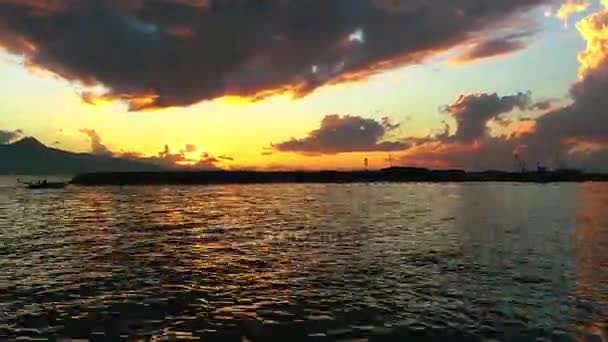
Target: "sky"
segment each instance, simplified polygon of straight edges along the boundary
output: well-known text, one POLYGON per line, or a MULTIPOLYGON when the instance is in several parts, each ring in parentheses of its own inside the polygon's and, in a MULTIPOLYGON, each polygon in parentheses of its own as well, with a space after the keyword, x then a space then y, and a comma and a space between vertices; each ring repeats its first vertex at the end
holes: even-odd
POLYGON ((534 168, 538 165, 608 171, 608 99, 601 95, 608 91, 608 0, 599 0, 219 0, 0 0, 0 143, 9 143, 29 135, 54 148, 199 168, 246 169, 362 169, 366 158, 373 169, 396 165, 472 169, 512 169, 521 167, 534 168))

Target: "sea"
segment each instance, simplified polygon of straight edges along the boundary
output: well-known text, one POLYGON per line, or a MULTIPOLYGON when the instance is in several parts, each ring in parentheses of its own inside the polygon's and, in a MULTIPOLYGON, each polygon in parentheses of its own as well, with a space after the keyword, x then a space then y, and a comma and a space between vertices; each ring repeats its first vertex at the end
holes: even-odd
POLYGON ((86 187, 70 186, 62 190, 27 190, 13 177, 1 177, 0 182, 0 340, 172 341, 176 340, 233 341, 601 341, 605 336, 608 308, 608 183, 564 184, 469 183, 465 184, 284 184, 208 186, 86 187))

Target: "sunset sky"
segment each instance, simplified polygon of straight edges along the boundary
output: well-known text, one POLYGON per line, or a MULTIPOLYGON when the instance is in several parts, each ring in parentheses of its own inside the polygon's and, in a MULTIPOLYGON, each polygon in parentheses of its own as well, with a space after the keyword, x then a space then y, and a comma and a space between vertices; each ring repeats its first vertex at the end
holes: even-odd
POLYGON ((150 157, 170 163, 230 169, 360 169, 367 157, 372 168, 387 167, 389 156, 393 164, 466 169, 514 169, 514 154, 521 156, 529 166, 575 167, 608 172, 608 0, 506 0, 217 0, 0 0, 0 143, 7 143, 29 135, 54 148, 136 159, 150 157))

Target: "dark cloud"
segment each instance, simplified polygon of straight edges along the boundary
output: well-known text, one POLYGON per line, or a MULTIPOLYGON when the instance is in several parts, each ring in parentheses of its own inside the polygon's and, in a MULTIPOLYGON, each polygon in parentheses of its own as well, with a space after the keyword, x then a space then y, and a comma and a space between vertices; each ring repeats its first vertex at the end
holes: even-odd
POLYGON ((528 47, 529 39, 533 32, 527 31, 529 32, 520 32, 504 36, 486 39, 475 44, 463 53, 452 60, 456 64, 465 64, 474 62, 480 60, 513 53, 528 47))
POLYGON ((397 123, 393 123, 391 118, 387 117, 383 117, 381 120, 381 125, 388 131, 392 131, 399 128, 401 124, 397 123))
POLYGON ((23 136, 23 131, 21 130, 8 131, 0 129, 0 144, 6 144, 11 142, 23 136))
POLYGON ((91 153, 98 155, 103 155, 110 156, 112 155, 112 151, 104 145, 101 138, 98 134, 94 129, 81 129, 80 132, 84 134, 88 137, 91 147, 91 153))
POLYGON ((554 106, 559 100, 557 99, 547 99, 536 102, 530 107, 530 109, 535 110, 544 111, 548 110, 554 106))
POLYGON ((524 110, 528 109, 531 105, 531 93, 518 93, 513 95, 500 97, 497 93, 491 94, 481 94, 462 95, 452 104, 446 106, 441 110, 449 114, 456 120, 458 127, 455 135, 449 138, 457 142, 464 143, 470 143, 487 135, 487 124, 492 119, 500 119, 500 115, 508 113, 517 108, 524 110))
POLYGON ((452 142, 436 141, 414 146, 405 153, 401 158, 400 163, 406 165, 442 168, 457 168, 469 170, 485 170, 489 169, 506 170, 513 170, 514 166, 514 154, 517 144, 513 141, 503 138, 486 137, 482 140, 474 144, 464 144, 456 142, 452 142))
POLYGON ((552 110, 537 119, 535 130, 524 137, 524 142, 529 154, 533 156, 546 155, 555 155, 562 159, 570 160, 582 167, 592 170, 608 171, 608 96, 608 54, 605 47, 608 42, 606 31, 608 24, 608 4, 604 9, 585 18, 579 25, 580 30, 586 33, 582 36, 587 40, 588 49, 579 55, 581 66, 579 72, 579 79, 570 89, 571 104, 563 107, 552 110))
MULTIPOLYGON (((405 137, 399 140, 408 145, 400 153, 400 164, 442 167, 455 167, 475 170, 490 169, 519 170, 519 162, 514 159, 516 155, 527 164, 528 170, 540 165, 552 167, 572 167, 594 172, 608 172, 608 96, 608 55, 604 48, 608 42, 605 35, 608 24, 608 5, 602 10, 585 18, 578 26, 587 42, 588 49, 579 55, 580 67, 579 78, 570 89, 570 104, 558 106, 559 101, 553 99, 533 102, 530 93, 521 93, 505 96, 487 93, 462 95, 453 103, 441 109, 458 123, 455 134, 450 134, 450 128, 445 122, 443 128, 426 137, 405 137), (487 127, 490 120, 497 123, 507 132, 500 135, 490 135, 487 127), (516 109, 523 111, 545 111, 519 120, 510 113, 516 109)), ((290 141, 292 145, 314 146, 320 132, 332 132, 332 129, 320 129, 304 139, 290 141)))
MULTIPOLYGON (((552 109, 535 119, 520 120, 518 124, 530 124, 525 131, 506 136, 494 137, 479 133, 484 131, 488 118, 494 118, 500 113, 518 107, 536 110, 540 108, 538 102, 530 105, 529 94, 521 94, 499 98, 496 94, 479 94, 463 96, 456 103, 456 108, 470 108, 472 103, 478 103, 483 98, 494 105, 477 105, 472 125, 469 121, 456 119, 459 123, 458 132, 455 136, 422 140, 404 153, 401 162, 405 164, 450 167, 459 167, 467 169, 514 169, 518 167, 513 156, 518 155, 531 168, 541 165, 558 168, 563 166, 579 168, 594 172, 608 172, 608 100, 605 95, 608 91, 608 58, 601 63, 571 88, 572 104, 563 107, 552 109), (500 107, 496 104, 500 102, 504 102, 500 107), (466 106, 458 103, 469 103, 466 106)), ((453 108, 454 104, 447 107, 453 108)))
POLYGON ((456 133, 450 134, 450 126, 444 122, 444 127, 428 137, 416 138, 405 138, 412 146, 402 153, 400 163, 406 165, 445 168, 459 168, 471 170, 499 169, 504 170, 511 170, 514 166, 514 154, 520 151, 522 144, 518 132, 503 136, 491 136, 487 126, 492 120, 505 129, 517 122, 507 115, 515 109, 525 111, 532 110, 536 104, 532 102, 531 92, 521 93, 511 95, 501 96, 495 93, 490 94, 484 93, 461 95, 454 103, 444 106, 439 110, 452 116, 457 124, 456 133))
POLYGON ((608 63, 606 63, 584 79, 576 84, 571 89, 571 96, 574 102, 570 105, 550 112, 541 117, 537 121, 537 134, 542 136, 543 140, 549 139, 556 142, 556 139, 571 138, 577 138, 585 140, 605 140, 608 135, 608 95, 608 63))
POLYGON ((287 141, 272 145, 275 151, 286 152, 294 152, 308 155, 331 154, 352 152, 397 151, 404 151, 417 146, 434 143, 464 145, 486 140, 489 136, 487 124, 492 120, 505 127, 513 123, 513 119, 503 116, 518 108, 523 111, 531 110, 536 104, 532 102, 531 93, 521 93, 505 96, 484 93, 467 95, 461 95, 454 103, 442 107, 441 111, 450 115, 457 122, 457 131, 450 136, 450 128, 447 123, 440 129, 425 137, 410 137, 400 138, 395 141, 386 141, 387 135, 401 126, 393 123, 386 116, 379 121, 355 116, 328 115, 322 120, 320 128, 310 132, 307 137, 299 139, 293 138, 287 141))
POLYGON ((87 85, 103 84, 109 91, 103 95, 84 91, 83 98, 91 103, 95 96, 126 101, 132 110, 142 110, 156 107, 185 106, 226 95, 261 97, 290 90, 295 96, 303 96, 324 84, 356 80, 395 66, 419 62, 429 55, 485 36, 484 30, 512 26, 517 15, 549 0, 482 1, 478 0, 306 0, 107 0, 103 1, 51 0, 42 1, 0 0, 0 44, 11 52, 24 56, 26 63, 47 69, 67 79, 87 85))
MULTIPOLYGON (((457 103, 465 103, 464 99, 494 98, 492 106, 480 106, 478 114, 470 116, 476 118, 474 126, 457 119, 462 115, 455 115, 459 124, 458 131, 467 126, 465 137, 479 136, 480 126, 478 122, 493 118, 500 112, 495 108, 502 107, 503 111, 515 107, 526 108, 530 110, 546 110, 542 115, 534 119, 521 120, 517 122, 521 131, 506 136, 494 137, 486 135, 477 139, 437 139, 416 145, 403 154, 402 163, 418 163, 468 168, 508 168, 510 163, 515 167, 514 155, 518 155, 530 168, 540 165, 555 167, 574 167, 596 172, 608 172, 608 81, 608 55, 604 48, 608 42, 605 34, 608 23, 608 4, 598 12, 590 15, 577 25, 587 42, 587 50, 579 55, 580 66, 578 79, 570 89, 570 104, 555 108, 557 101, 553 100, 541 101, 530 105, 529 94, 506 98, 505 106, 496 106, 498 95, 475 95, 463 96, 457 103)), ((459 112, 450 109, 449 113, 459 112)))
POLYGON ((235 159, 235 158, 229 155, 221 155, 217 157, 218 159, 223 160, 230 161, 234 161, 235 159))
POLYGON ((307 137, 300 139, 292 138, 291 140, 271 145, 276 151, 285 152, 293 152, 310 155, 347 153, 352 152, 379 151, 394 151, 406 149, 408 145, 403 142, 395 142, 383 141, 386 135, 391 131, 398 128, 399 124, 394 124, 385 118, 380 122, 373 119, 369 119, 356 116, 350 116, 328 115, 321 122, 321 127, 309 133, 307 137))
POLYGON ((265 156, 265 157, 273 155, 275 151, 273 147, 271 146, 267 146, 262 148, 261 156, 265 156))
POLYGON ((550 111, 536 120, 536 127, 534 132, 524 137, 524 142, 530 155, 555 155, 565 159, 569 154, 580 166, 595 170, 603 170, 608 171, 608 133, 608 100, 605 95, 608 91, 608 62, 603 65, 583 80, 574 85, 571 90, 573 104, 550 111), (589 147, 593 147, 586 151, 589 147))

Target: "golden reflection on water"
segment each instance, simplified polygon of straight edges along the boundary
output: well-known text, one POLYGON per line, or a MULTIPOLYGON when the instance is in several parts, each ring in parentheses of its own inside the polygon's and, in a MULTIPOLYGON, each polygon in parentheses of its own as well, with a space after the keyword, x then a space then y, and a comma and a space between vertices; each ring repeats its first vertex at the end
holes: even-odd
POLYGON ((25 337, 62 337, 85 338, 101 334, 109 339, 170 336, 183 338, 198 337, 221 341, 240 334, 254 322, 253 331, 265 331, 286 340, 305 336, 324 336, 329 340, 378 336, 404 337, 431 331, 447 341, 470 335, 509 340, 515 336, 540 337, 570 336, 577 321, 582 332, 590 322, 601 322, 608 288, 606 262, 607 193, 605 185, 430 184, 266 185, 191 187, 145 187, 71 188, 58 192, 30 192, 20 189, 0 189, 0 254, 0 308, 0 312, 13 312, 11 318, 0 317, 0 328, 25 337), (38 331, 22 330, 32 325, 38 331))
POLYGON ((602 341, 608 341, 606 309, 608 308, 608 257, 608 217, 606 213, 608 208, 608 187, 598 184, 585 184, 578 188, 577 195, 576 228, 574 232, 576 269, 576 296, 585 303, 578 325, 581 330, 594 335, 602 336, 602 341))

